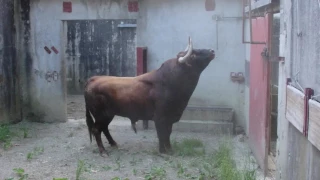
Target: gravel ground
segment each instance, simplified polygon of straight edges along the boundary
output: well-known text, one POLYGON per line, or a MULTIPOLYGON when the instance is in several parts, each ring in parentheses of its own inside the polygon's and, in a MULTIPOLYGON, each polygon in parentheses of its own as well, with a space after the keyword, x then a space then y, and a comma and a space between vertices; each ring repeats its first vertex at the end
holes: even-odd
MULTIPOLYGON (((109 153, 109 156, 104 158, 99 155, 97 146, 95 141, 90 143, 86 124, 84 119, 81 119, 84 115, 83 103, 78 98, 78 104, 76 99, 69 99, 68 105, 72 104, 68 109, 73 109, 74 112, 68 112, 69 120, 65 123, 52 123, 52 124, 28 122, 22 122, 14 125, 10 128, 18 135, 12 141, 12 147, 6 150, 0 147, 0 180, 4 180, 7 178, 11 178, 19 179, 13 168, 22 168, 28 176, 28 180, 53 180, 53 178, 67 178, 70 180, 75 180, 77 167, 79 160, 82 160, 85 164, 82 179, 93 180, 111 180, 116 177, 133 180, 145 179, 145 175, 152 173, 160 175, 164 172, 165 179, 172 180, 186 179, 186 177, 177 177, 182 167, 178 168, 179 163, 191 173, 198 170, 190 164, 197 162, 198 157, 185 157, 174 155, 162 155, 158 153, 158 139, 154 130, 138 130, 137 135, 132 131, 129 120, 124 118, 115 118, 109 127, 111 134, 119 145, 118 149, 110 147, 103 135, 103 142, 105 147, 109 153), (23 131, 22 128, 29 130, 23 131), (27 138, 24 138, 24 132, 27 138)), ((257 169, 258 179, 262 179, 261 172, 255 163, 247 145, 246 138, 241 135, 232 138, 234 157, 237 167, 242 168, 249 168, 244 166, 245 160, 249 159, 250 168, 257 169)), ((173 132, 170 140, 180 142, 184 139, 189 138, 195 138, 201 140, 205 146, 205 151, 207 155, 217 149, 223 138, 206 133, 177 132, 173 132)))

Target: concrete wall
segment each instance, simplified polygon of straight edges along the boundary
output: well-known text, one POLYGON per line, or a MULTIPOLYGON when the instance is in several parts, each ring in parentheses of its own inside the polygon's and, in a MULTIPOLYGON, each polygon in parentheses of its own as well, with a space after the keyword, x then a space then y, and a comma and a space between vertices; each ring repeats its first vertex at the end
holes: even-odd
POLYGON ((66 42, 62 40, 63 29, 62 26, 62 20, 97 19, 132 19, 137 17, 137 13, 128 13, 127 0, 116 1, 114 0, 110 1, 92 0, 88 1, 72 0, 72 13, 63 13, 63 1, 61 0, 54 1, 50 0, 31 0, 30 9, 31 37, 30 48, 30 52, 32 60, 32 74, 30 90, 33 95, 30 101, 31 110, 27 115, 30 120, 36 120, 48 122, 66 121, 66 106, 65 102, 66 94, 66 87, 65 79, 66 73, 65 69, 64 46, 66 42), (44 50, 45 45, 49 48, 53 46, 60 52, 57 54, 53 53, 49 54, 44 50), (59 72, 57 78, 50 77, 53 71, 59 72))
POLYGON ((216 0, 216 11, 206 12, 204 1, 182 0, 171 1, 139 0, 139 13, 128 12, 127 0, 115 1, 116 0, 105 1, 98 0, 88 1, 72 0, 72 13, 62 13, 62 0, 57 1, 45 0, 31 0, 30 9, 30 52, 32 61, 31 65, 32 73, 30 92, 33 96, 30 100, 31 111, 27 113, 29 119, 49 122, 65 120, 66 109, 65 102, 65 80, 66 73, 64 68, 65 64, 64 48, 65 42, 61 40, 63 32, 62 20, 97 19, 137 19, 137 46, 148 46, 148 70, 157 69, 163 61, 176 56, 177 52, 185 49, 189 35, 193 38, 194 48, 212 48, 216 50, 216 58, 203 73, 198 85, 190 101, 191 106, 224 106, 234 108, 236 113, 236 118, 241 125, 245 127, 244 114, 244 84, 233 83, 230 79, 230 72, 244 72, 245 52, 245 47, 242 43, 241 37, 242 27, 241 19, 222 19, 218 22, 213 19, 213 15, 228 17, 241 17, 241 2, 234 0, 226 1, 216 0), (43 47, 55 46, 59 53, 47 54, 43 47), (54 81, 50 76, 53 71, 58 72, 58 78, 54 81))
MULTIPOLYGON (((290 78, 297 79, 299 83, 303 88, 310 87, 314 89, 316 94, 320 93, 319 81, 320 83, 319 70, 320 48, 319 28, 320 8, 317 0, 307 0, 303 1, 295 0, 282 0, 281 5, 280 56, 285 56, 285 64, 280 64, 279 71, 279 76, 278 125, 277 162, 277 179, 292 180, 304 179, 309 180, 320 179, 320 174, 319 170, 320 164, 320 151, 313 146, 296 128, 287 121, 285 117, 285 109, 286 95, 285 91, 286 83, 286 78, 290 78), (298 73, 298 78, 293 77, 298 73), (301 32, 301 36, 296 35, 301 32)), ((299 87, 298 82, 293 85, 299 87)))
POLYGON ((138 41, 138 46, 148 46, 148 71, 158 68, 166 60, 176 56, 179 51, 184 50, 187 45, 189 35, 193 38, 194 48, 213 48, 216 52, 216 57, 203 72, 197 87, 189 102, 189 106, 215 106, 230 107, 235 109, 236 118, 241 125, 245 127, 244 114, 244 84, 233 83, 230 79, 230 72, 244 72, 245 52, 245 47, 242 43, 242 23, 241 19, 223 19, 217 22, 213 18, 214 15, 229 17, 242 17, 241 1, 233 0, 226 1, 222 0, 216 0, 216 11, 205 11, 205 1, 183 0, 164 0, 160 1, 156 0, 141 0, 137 31, 138 41))

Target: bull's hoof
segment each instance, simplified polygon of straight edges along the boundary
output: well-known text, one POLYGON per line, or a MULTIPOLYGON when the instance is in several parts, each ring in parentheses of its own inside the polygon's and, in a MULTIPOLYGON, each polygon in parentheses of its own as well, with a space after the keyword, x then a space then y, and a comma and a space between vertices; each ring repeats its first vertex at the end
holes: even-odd
POLYGON ((109 153, 104 149, 100 149, 99 152, 101 153, 99 153, 101 157, 108 157, 109 155, 109 153))
POLYGON ((110 143, 110 146, 114 148, 118 148, 118 146, 116 142, 112 143, 110 143))
POLYGON ((168 153, 167 152, 165 148, 159 148, 159 153, 164 154, 168 153))

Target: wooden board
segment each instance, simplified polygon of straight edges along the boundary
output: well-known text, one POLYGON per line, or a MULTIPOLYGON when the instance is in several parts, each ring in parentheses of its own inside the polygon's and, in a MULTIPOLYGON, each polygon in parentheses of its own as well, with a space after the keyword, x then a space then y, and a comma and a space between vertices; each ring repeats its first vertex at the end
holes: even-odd
POLYGON ((304 99, 305 95, 302 92, 295 88, 289 85, 287 85, 286 110, 286 119, 290 122, 302 133, 303 133, 304 123, 304 99))
POLYGON ((309 100, 309 126, 308 135, 308 139, 316 148, 320 150, 320 103, 316 101, 312 100, 309 100))

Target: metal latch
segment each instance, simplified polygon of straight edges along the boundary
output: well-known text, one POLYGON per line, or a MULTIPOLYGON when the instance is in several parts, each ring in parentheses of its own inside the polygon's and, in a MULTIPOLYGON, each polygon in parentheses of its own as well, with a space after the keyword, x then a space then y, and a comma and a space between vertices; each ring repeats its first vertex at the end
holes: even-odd
POLYGON ((261 55, 263 59, 263 60, 271 62, 280 62, 285 60, 285 58, 283 57, 277 56, 279 57, 274 57, 270 56, 270 54, 268 50, 269 49, 265 47, 261 53, 261 55))

